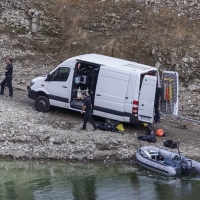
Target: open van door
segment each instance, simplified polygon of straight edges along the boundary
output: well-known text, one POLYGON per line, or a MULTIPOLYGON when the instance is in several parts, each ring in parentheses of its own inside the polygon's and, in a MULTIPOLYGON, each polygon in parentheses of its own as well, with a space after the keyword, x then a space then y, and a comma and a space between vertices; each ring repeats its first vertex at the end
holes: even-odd
POLYGON ((178 87, 178 73, 173 71, 163 71, 161 83, 161 87, 162 91, 161 96, 160 111, 164 114, 173 115, 178 116, 178 94, 179 96, 178 87))
POLYGON ((155 94, 156 88, 157 78, 158 77, 154 76, 145 75, 143 79, 140 91, 139 99, 138 112, 138 118, 141 122, 142 121, 150 123, 153 123, 154 117, 154 106, 155 94))

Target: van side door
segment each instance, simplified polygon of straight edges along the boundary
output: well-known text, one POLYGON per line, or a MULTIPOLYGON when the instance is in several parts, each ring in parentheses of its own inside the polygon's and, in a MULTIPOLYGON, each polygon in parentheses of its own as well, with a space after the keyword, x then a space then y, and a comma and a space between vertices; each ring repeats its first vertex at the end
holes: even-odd
POLYGON ((70 87, 69 81, 70 83, 70 72, 73 71, 70 67, 65 67, 64 66, 57 68, 50 76, 50 80, 48 80, 48 90, 49 94, 48 95, 50 102, 50 104, 55 106, 62 107, 66 107, 66 105, 69 101, 70 90, 69 85, 70 87))
POLYGON ((93 113, 96 115, 103 117, 120 121, 123 121, 124 111, 125 100, 127 89, 129 77, 128 73, 121 70, 116 71, 111 69, 109 71, 105 66, 101 66, 98 78, 96 89, 96 90, 93 113))
POLYGON ((155 94, 157 81, 157 77, 155 76, 145 75, 143 79, 140 91, 139 97, 138 114, 138 118, 139 120, 144 122, 153 123, 154 117, 154 108, 155 94))
POLYGON ((178 99, 179 91, 178 76, 178 72, 170 71, 163 71, 161 82, 161 94, 160 111, 164 114, 173 115, 178 116, 178 99))

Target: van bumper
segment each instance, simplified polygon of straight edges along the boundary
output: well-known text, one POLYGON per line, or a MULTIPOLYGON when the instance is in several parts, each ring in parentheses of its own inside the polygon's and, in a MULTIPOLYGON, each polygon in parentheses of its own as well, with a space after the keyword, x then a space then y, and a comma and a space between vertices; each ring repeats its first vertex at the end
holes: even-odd
POLYGON ((35 100, 37 96, 37 95, 36 91, 32 90, 28 85, 27 87, 28 93, 28 97, 33 100, 35 100))

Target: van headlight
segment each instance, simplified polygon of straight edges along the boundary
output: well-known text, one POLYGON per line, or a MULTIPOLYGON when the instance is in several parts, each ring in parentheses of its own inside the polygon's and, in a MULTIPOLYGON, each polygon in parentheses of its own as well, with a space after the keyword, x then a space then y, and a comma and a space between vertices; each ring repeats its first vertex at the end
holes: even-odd
POLYGON ((33 86, 34 84, 33 80, 32 82, 31 80, 29 87, 33 86))

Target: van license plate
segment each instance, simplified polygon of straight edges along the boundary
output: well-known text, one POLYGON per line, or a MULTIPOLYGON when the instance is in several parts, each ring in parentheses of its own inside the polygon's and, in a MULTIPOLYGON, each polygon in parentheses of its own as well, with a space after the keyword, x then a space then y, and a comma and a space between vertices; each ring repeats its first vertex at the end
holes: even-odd
POLYGON ((146 120, 149 121, 150 119, 145 117, 141 117, 142 120, 146 120))

